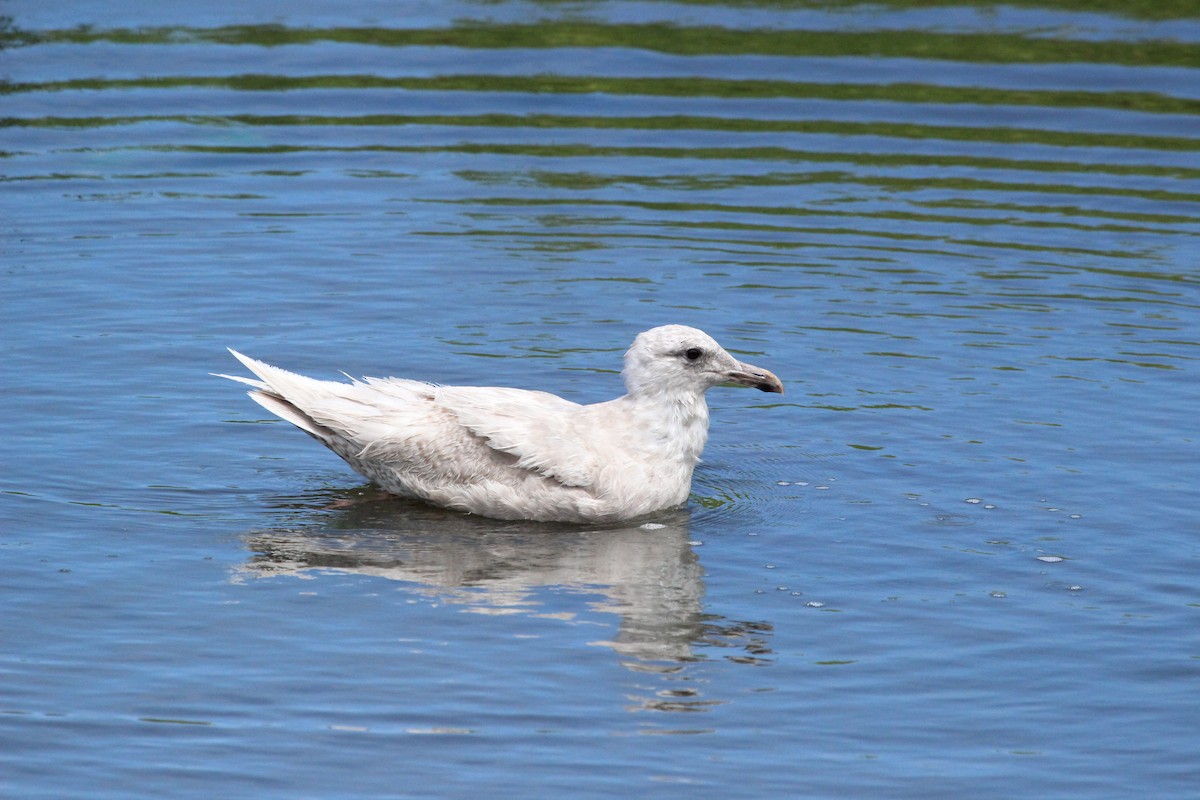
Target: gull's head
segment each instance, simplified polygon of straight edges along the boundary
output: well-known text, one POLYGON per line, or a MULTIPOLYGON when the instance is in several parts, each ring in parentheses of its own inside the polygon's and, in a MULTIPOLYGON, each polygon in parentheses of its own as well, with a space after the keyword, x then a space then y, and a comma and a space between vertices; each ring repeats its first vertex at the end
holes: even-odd
POLYGON ((753 387, 765 392, 784 393, 780 379, 768 370, 740 361, 732 356, 707 334, 697 329, 679 325, 669 325, 651 329, 638 335, 625 355, 623 375, 629 394, 653 392, 702 394, 713 386, 724 384, 753 387))

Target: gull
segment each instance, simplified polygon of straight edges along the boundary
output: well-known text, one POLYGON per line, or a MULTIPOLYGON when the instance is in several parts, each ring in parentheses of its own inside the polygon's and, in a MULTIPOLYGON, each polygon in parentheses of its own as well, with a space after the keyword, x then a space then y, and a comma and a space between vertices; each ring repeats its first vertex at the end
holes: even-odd
POLYGON ((633 519, 686 503, 694 470, 707 439, 709 415, 704 393, 716 385, 737 385, 782 394, 782 382, 770 371, 737 360, 702 330, 668 324, 640 333, 624 355, 624 396, 593 404, 579 404, 543 391, 477 386, 445 386, 402 378, 351 378, 350 383, 319 380, 295 374, 229 350, 257 379, 217 374, 253 387, 248 395, 268 411, 305 431, 345 460, 353 469, 388 493, 490 518, 575 523, 607 523, 633 519))

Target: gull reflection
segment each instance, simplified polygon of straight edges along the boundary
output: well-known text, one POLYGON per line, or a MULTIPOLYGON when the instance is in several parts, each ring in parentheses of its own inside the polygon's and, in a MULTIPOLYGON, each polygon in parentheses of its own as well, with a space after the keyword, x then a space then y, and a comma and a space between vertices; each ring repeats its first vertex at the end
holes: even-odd
POLYGON ((633 525, 597 528, 488 520, 352 490, 281 500, 279 506, 295 509, 300 525, 252 532, 245 537, 254 554, 240 570, 242 577, 336 571, 369 575, 409 584, 407 588, 436 602, 458 604, 481 614, 541 613, 540 590, 562 589, 594 598, 587 603, 591 610, 615 614, 620 621, 616 635, 603 642, 627 660, 628 667, 642 671, 672 670, 672 665, 654 665, 647 662, 686 662, 706 659, 699 651, 721 651, 732 662, 758 664, 770 661, 769 624, 733 621, 703 611, 704 586, 702 565, 689 540, 689 514, 685 509, 662 513, 633 525))

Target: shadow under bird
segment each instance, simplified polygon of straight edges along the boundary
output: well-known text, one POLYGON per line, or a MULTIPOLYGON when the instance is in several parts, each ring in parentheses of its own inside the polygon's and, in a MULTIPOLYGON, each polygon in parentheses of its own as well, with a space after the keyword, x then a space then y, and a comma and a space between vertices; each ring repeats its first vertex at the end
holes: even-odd
POLYGON ((348 383, 311 379, 229 351, 259 379, 218 375, 254 387, 249 396, 269 411, 309 433, 345 460, 353 469, 389 493, 491 518, 586 523, 622 521, 683 504, 708 433, 707 389, 720 385, 746 386, 782 394, 782 382, 771 372, 735 359, 702 330, 670 324, 640 333, 624 356, 625 395, 609 401, 581 405, 546 392, 499 387, 447 386, 400 378, 366 378, 348 383))

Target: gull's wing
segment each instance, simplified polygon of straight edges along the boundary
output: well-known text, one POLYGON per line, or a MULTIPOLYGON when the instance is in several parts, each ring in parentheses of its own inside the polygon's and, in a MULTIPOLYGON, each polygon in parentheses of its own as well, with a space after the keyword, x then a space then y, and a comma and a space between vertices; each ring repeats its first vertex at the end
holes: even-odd
POLYGON ((220 376, 254 387, 249 396, 268 410, 313 435, 374 480, 372 466, 393 467, 434 487, 474 478, 501 479, 501 472, 513 468, 531 471, 571 487, 588 487, 596 481, 601 459, 588 445, 601 439, 590 434, 579 413, 584 407, 546 392, 497 387, 441 387, 422 382, 393 378, 367 378, 346 383, 317 380, 274 367, 230 350, 260 380, 224 375, 220 376))
POLYGON ((249 396, 268 410, 331 446, 338 440, 361 447, 388 435, 394 427, 396 411, 407 411, 413 416, 422 402, 428 403, 436 387, 425 383, 392 379, 388 383, 390 391, 383 395, 370 383, 358 381, 343 383, 308 378, 267 364, 230 349, 231 353, 261 380, 221 374, 216 375, 254 387, 249 396))
POLYGON ((534 471, 568 486, 585 487, 594 484, 600 467, 600 456, 588 445, 600 438, 591 436, 580 413, 583 406, 545 392, 493 387, 438 387, 434 399, 435 405, 448 411, 470 432, 486 441, 490 447, 517 457, 516 467, 534 471))

